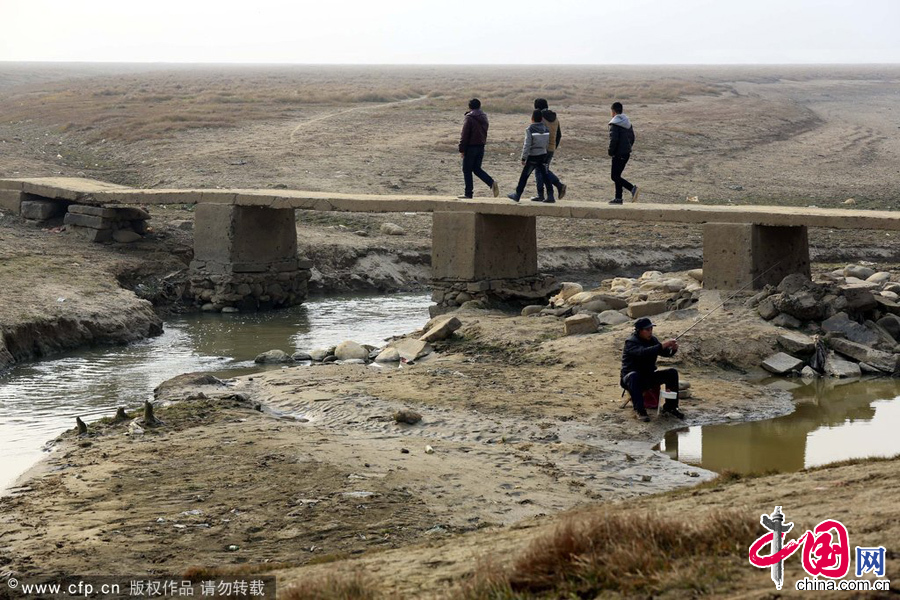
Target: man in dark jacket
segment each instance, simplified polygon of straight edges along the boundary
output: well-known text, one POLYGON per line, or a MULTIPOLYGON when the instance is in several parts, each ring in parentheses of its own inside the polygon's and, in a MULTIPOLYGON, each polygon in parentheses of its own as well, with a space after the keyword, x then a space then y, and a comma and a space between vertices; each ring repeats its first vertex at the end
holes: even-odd
POLYGON ((623 114, 623 105, 619 102, 614 102, 611 107, 611 114, 612 118, 609 123, 609 141, 608 154, 612 159, 611 178, 615 184, 615 198, 609 204, 619 205, 623 203, 622 197, 623 188, 628 190, 631 194, 632 201, 638 201, 638 186, 633 185, 622 177, 622 173, 629 159, 635 139, 633 127, 628 117, 623 114))
MULTIPOLYGON (((667 390, 677 392, 679 388, 678 372, 674 368, 657 370, 656 361, 658 356, 670 357, 674 355, 679 347, 675 339, 660 343, 652 333, 654 325, 648 318, 639 318, 635 323, 635 332, 626 340, 623 352, 620 384, 630 395, 637 418, 645 422, 650 420, 643 403, 643 391, 665 384, 667 390)), ((666 399, 662 411, 684 420, 684 415, 678 408, 677 394, 674 399, 666 399)))
POLYGON ((534 100, 534 110, 541 110, 544 124, 548 127, 550 134, 544 169, 535 169, 535 176, 538 195, 531 198, 531 201, 542 202, 552 202, 552 189, 550 195, 545 198, 545 185, 554 185, 558 190, 558 196, 561 201, 565 197, 567 188, 550 169, 551 162, 562 137, 561 128, 555 112, 550 109, 546 99, 540 98, 534 100))
POLYGON ((462 156, 462 167, 465 185, 464 195, 458 198, 463 199, 471 199, 473 195, 473 174, 477 176, 491 188, 494 197, 499 197, 499 187, 492 177, 482 169, 482 164, 489 125, 487 116, 481 109, 480 99, 471 99, 468 104, 470 110, 466 113, 459 144, 459 151, 462 156))

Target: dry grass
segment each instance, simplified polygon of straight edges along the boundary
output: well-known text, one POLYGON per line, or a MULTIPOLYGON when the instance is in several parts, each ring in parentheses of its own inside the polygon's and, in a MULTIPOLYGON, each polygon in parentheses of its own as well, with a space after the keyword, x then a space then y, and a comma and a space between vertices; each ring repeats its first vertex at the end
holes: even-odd
POLYGON ((489 562, 481 566, 457 596, 470 600, 492 600, 534 597, 594 597, 604 590, 625 594, 653 594, 663 590, 682 589, 693 594, 712 593, 727 577, 730 565, 736 568, 756 534, 756 523, 751 516, 735 512, 726 512, 676 517, 620 511, 600 513, 589 517, 572 518, 562 523, 554 533, 536 540, 507 569, 499 569, 489 562))
POLYGON ((301 582, 282 592, 277 596, 282 600, 376 600, 386 597, 369 577, 358 571, 346 576, 334 574, 301 582))

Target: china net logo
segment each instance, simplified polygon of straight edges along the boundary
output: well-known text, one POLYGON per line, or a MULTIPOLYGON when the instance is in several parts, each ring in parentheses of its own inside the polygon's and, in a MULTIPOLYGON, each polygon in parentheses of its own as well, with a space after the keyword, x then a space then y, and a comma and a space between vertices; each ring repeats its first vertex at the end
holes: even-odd
POLYGON ((784 581, 784 561, 800 551, 801 563, 808 576, 795 582, 795 588, 799 591, 889 591, 891 581, 884 579, 858 579, 869 573, 878 578, 885 577, 885 565, 886 551, 884 547, 866 547, 856 546, 852 554, 847 528, 838 520, 826 519, 793 540, 786 541, 786 535, 793 530, 794 524, 787 522, 781 506, 776 506, 772 515, 762 514, 759 522, 768 532, 757 539, 749 548, 749 561, 756 568, 771 568, 771 577, 777 589, 781 591, 784 581), (851 558, 855 559, 855 579, 846 579, 851 567, 851 558), (768 546, 768 553, 763 552, 768 546))

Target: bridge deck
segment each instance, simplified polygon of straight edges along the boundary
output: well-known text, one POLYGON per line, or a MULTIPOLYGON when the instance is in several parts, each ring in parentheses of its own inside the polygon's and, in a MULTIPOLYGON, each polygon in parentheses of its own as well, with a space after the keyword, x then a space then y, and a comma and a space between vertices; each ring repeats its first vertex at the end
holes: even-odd
POLYGON ((349 194, 265 189, 232 190, 212 189, 136 189, 87 179, 71 178, 33 178, 29 179, 0 179, 0 190, 14 190, 43 197, 96 205, 118 204, 143 205, 210 203, 345 212, 473 212, 485 214, 658 222, 701 223, 749 223, 774 226, 800 226, 846 229, 900 230, 900 211, 880 211, 770 206, 724 206, 685 204, 629 204, 614 206, 599 202, 565 200, 552 205, 524 202, 516 204, 506 199, 459 200, 440 196, 349 194))

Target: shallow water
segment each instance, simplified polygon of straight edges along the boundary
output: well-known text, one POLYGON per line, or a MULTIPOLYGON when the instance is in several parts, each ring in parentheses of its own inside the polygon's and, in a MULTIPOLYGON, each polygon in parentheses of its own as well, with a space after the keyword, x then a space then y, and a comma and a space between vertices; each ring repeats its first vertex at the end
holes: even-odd
POLYGON ((900 380, 879 378, 852 382, 830 379, 819 379, 811 384, 791 389, 797 409, 791 415, 761 421, 689 427, 668 432, 658 448, 673 458, 717 472, 760 473, 769 471, 790 472, 851 458, 886 457, 900 454, 900 380))
POLYGON ((208 371, 232 375, 261 368, 251 361, 259 353, 275 348, 290 352, 332 345, 348 339, 364 344, 378 345, 387 337, 415 330, 427 321, 430 296, 417 294, 402 294, 386 296, 338 297, 314 299, 288 310, 262 313, 204 314, 178 317, 166 322, 163 335, 127 346, 105 347, 75 352, 48 360, 20 365, 0 377, 0 491, 40 459, 46 442, 73 427, 76 415, 87 422, 112 415, 118 406, 136 406, 151 398, 153 389, 166 379, 191 371, 208 371))

